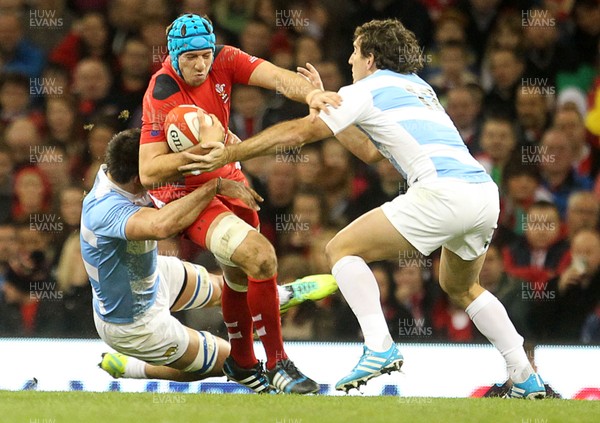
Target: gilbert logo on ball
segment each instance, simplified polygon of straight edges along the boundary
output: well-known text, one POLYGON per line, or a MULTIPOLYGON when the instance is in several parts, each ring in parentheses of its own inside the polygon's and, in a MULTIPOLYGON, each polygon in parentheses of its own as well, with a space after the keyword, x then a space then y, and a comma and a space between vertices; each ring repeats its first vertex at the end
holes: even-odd
MULTIPOLYGON (((197 113, 200 108, 194 105, 181 105, 174 108, 167 114, 164 125, 165 133, 168 144, 172 151, 176 152, 180 152, 198 144, 200 126, 197 113)), ((205 114, 205 123, 212 126, 212 118, 207 114, 205 114)))

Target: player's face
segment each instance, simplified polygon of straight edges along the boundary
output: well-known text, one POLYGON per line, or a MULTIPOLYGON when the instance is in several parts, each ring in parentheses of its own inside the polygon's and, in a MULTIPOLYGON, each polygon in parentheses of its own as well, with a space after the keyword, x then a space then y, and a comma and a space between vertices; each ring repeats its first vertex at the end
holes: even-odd
POLYGON ((352 70, 353 82, 355 83, 369 75, 369 63, 370 57, 365 58, 362 54, 360 48, 360 37, 355 40, 353 44, 354 49, 349 59, 348 63, 352 66, 352 70))
POLYGON ((203 50, 199 50, 187 52, 179 56, 179 65, 184 81, 191 86, 196 87, 202 84, 206 80, 214 58, 213 53, 211 49, 205 49, 203 50))

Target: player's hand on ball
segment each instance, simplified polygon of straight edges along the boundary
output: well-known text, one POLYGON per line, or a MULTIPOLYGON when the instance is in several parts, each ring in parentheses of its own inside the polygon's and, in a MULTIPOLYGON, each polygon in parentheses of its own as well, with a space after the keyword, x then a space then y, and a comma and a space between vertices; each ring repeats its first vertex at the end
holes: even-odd
POLYGON ((227 179, 221 179, 219 194, 222 195, 234 198, 238 198, 251 208, 256 211, 260 210, 258 203, 264 201, 262 197, 253 189, 239 182, 227 179))
POLYGON ((178 170, 183 173, 198 171, 203 173, 215 170, 230 162, 228 159, 228 152, 223 143, 219 142, 206 142, 201 144, 201 148, 211 150, 205 154, 195 154, 188 151, 181 152, 189 162, 188 164, 178 167, 178 170))
POLYGON ((197 112, 198 117, 200 138, 199 141, 215 141, 224 142, 225 134, 224 128, 218 118, 213 114, 206 114, 199 108, 197 112))

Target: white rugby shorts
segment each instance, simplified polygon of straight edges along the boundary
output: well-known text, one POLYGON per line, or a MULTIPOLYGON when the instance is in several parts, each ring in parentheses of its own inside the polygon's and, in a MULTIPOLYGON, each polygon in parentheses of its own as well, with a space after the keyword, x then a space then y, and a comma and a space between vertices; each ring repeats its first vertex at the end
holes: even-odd
MULTIPOLYGON (((189 334, 184 325, 171 315, 170 308, 175 301, 183 286, 185 274, 183 262, 176 257, 158 256, 157 264, 160 277, 160 281, 155 302, 146 312, 132 323, 126 324, 115 324, 104 321, 94 313, 94 317, 96 328, 102 340, 118 352, 134 357, 154 365, 164 365, 172 363, 181 357, 188 347, 189 341, 189 334)), ((207 349, 200 346, 200 351, 216 351, 216 342, 214 337, 200 336, 200 342, 214 343, 215 345, 206 345, 207 349)), ((207 277, 202 279, 201 284, 211 284, 210 279, 207 277)), ((206 289, 199 289, 204 293, 213 291, 206 289)))
POLYGON ((406 193, 381 206, 383 212, 392 224, 419 252, 426 256, 442 246, 455 253, 464 260, 471 261, 485 253, 491 240, 499 215, 499 194, 497 185, 493 182, 481 183, 471 183, 440 178, 436 181, 424 183, 417 182, 410 187, 406 193))

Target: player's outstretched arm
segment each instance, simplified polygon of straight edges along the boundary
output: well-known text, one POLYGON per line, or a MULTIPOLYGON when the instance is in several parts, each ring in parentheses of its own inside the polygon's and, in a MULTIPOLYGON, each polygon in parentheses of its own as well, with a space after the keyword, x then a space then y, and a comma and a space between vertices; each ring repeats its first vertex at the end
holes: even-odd
POLYGON ((197 188, 189 194, 167 204, 162 209, 155 209, 148 207, 141 208, 128 219, 125 229, 127 240, 157 240, 169 238, 176 235, 191 225, 217 194, 241 199, 252 209, 259 210, 258 202, 263 202, 262 198, 252 189, 239 182, 219 178, 210 181, 197 188))
POLYGON ((178 167, 181 172, 197 171, 208 172, 223 166, 228 163, 245 160, 262 155, 274 154, 283 147, 299 146, 329 137, 333 135, 331 130, 319 117, 312 123, 311 118, 307 117, 288 121, 277 124, 238 144, 224 147, 221 143, 202 143, 203 148, 212 148, 209 154, 202 155, 194 154, 187 151, 182 152, 191 163, 178 167))
POLYGON ((266 61, 256 67, 250 77, 248 84, 272 90, 276 90, 292 100, 306 103, 312 109, 329 113, 327 106, 340 107, 342 100, 338 93, 323 90, 315 87, 311 82, 301 75, 274 65, 266 61))

